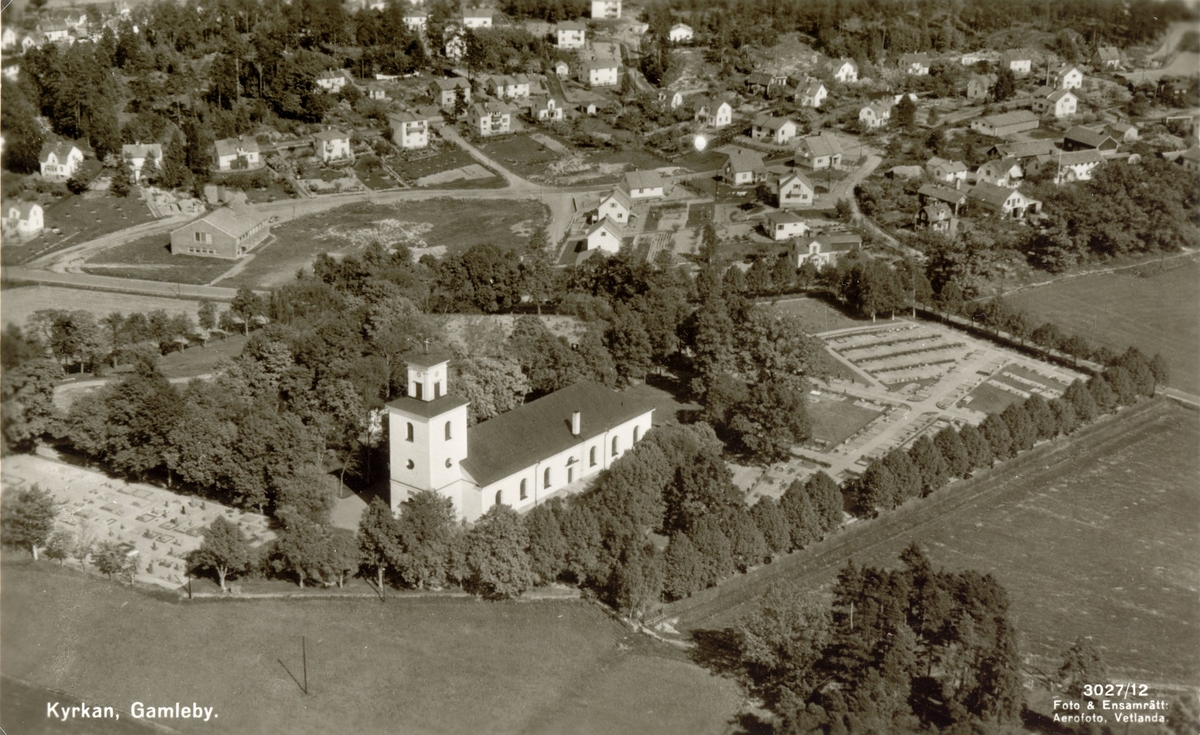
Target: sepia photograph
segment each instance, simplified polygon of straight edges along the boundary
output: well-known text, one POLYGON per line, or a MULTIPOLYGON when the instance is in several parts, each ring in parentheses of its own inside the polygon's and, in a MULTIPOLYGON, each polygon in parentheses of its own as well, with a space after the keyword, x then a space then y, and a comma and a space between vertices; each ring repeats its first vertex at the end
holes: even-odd
POLYGON ((0 735, 1200 735, 1200 0, 4 0, 0 23, 0 735))

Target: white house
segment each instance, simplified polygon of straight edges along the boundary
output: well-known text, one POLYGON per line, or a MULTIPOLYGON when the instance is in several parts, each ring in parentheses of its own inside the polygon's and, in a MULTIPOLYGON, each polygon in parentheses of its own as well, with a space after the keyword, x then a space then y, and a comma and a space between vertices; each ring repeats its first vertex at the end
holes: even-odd
POLYGON ((821 107, 828 95, 828 91, 824 85, 820 80, 811 79, 797 88, 794 97, 801 107, 806 107, 817 108, 821 107))
POLYGON ((1131 123, 1117 122, 1107 124, 1104 131, 1111 137, 1119 143, 1131 143, 1136 142, 1139 138, 1139 129, 1131 123))
POLYGON ((314 149, 324 164, 353 160, 353 153, 351 147, 350 135, 334 128, 314 133, 314 149))
POLYGON ((1200 146, 1194 145, 1178 157, 1178 161, 1185 171, 1192 173, 1200 172, 1200 146))
POLYGON ((752 124, 751 137, 756 140, 768 140, 776 145, 784 145, 791 141, 796 135, 797 131, 796 123, 785 117, 777 117, 762 113, 755 117, 752 124))
POLYGON ((427 31, 428 17, 426 13, 417 11, 409 11, 404 14, 402 20, 406 27, 413 32, 422 35, 427 31))
POLYGON ((1049 114, 1056 118, 1064 118, 1076 114, 1078 102, 1076 95, 1069 90, 1060 89, 1043 96, 1035 98, 1032 104, 1032 109, 1039 114, 1049 114))
POLYGON ((622 227, 613 220, 606 217, 597 222, 588 232, 585 237, 586 250, 601 250, 611 253, 618 253, 624 236, 622 227))
POLYGON ((675 110, 682 106, 684 102, 684 98, 681 92, 677 91, 672 92, 668 91, 660 91, 658 95, 658 101, 671 110, 675 110))
POLYGON ((10 25, 6 25, 0 32, 0 47, 4 50, 12 50, 18 47, 20 38, 16 30, 10 25))
POLYGON ((581 60, 577 65, 577 72, 579 81, 591 87, 606 86, 616 86, 619 82, 620 61, 614 58, 593 58, 581 60))
POLYGON ((4 208, 4 231, 11 230, 24 237, 35 235, 41 232, 44 226, 43 210, 40 204, 26 201, 6 204, 4 208))
POLYGON ((434 103, 445 109, 453 109, 461 93, 466 104, 472 101, 470 83, 465 77, 453 77, 451 78, 437 78, 432 81, 429 87, 434 103))
POLYGON ((629 194, 619 186, 601 200, 597 210, 597 220, 608 218, 621 225, 627 224, 632 214, 633 204, 629 194))
POLYGON ((783 241, 802 236, 807 233, 809 229, 805 221, 797 215, 788 211, 772 211, 767 214, 765 228, 769 236, 776 241, 783 241))
POLYGON ((462 19, 462 25, 469 29, 493 28, 493 10, 486 8, 475 8, 464 11, 462 19))
POLYGON ((889 99, 881 99, 870 103, 862 108, 859 115, 859 120, 864 129, 872 130, 884 127, 890 121, 890 113, 893 106, 889 99))
POLYGON ((561 121, 564 117, 565 106, 563 102, 553 97, 533 98, 529 104, 529 114, 531 118, 540 121, 561 121))
POLYGON ((845 231, 832 230, 813 234, 791 242, 788 248, 790 262, 797 268, 802 267, 807 261, 819 268, 836 265, 840 256, 862 246, 862 239, 858 234, 845 231))
POLYGON ((663 198, 666 194, 666 183, 660 172, 653 170, 626 171, 619 185, 627 192, 632 200, 663 198))
POLYGON ((1082 88, 1083 78, 1083 74, 1077 66, 1066 64, 1059 68, 1055 75, 1055 88, 1065 90, 1082 88))
POLYGON ((683 23, 677 23, 670 28, 668 34, 670 42, 675 44, 690 43, 694 38, 694 32, 693 28, 683 23))
POLYGON ((568 21, 559 23, 556 28, 556 37, 558 47, 564 49, 573 49, 584 48, 586 44, 586 25, 577 21, 568 21))
POLYGON ((73 43, 74 38, 71 34, 71 29, 65 23, 47 23, 45 24, 40 24, 38 29, 43 35, 46 41, 53 43, 73 43))
POLYGON ((651 430, 654 408, 642 401, 590 382, 578 383, 469 428, 467 424, 468 400, 454 393, 450 384, 449 357, 422 354, 408 359, 408 395, 388 403, 390 487, 390 507, 396 513, 413 493, 432 490, 452 501, 456 518, 473 523, 496 505, 507 505, 522 513, 562 492, 580 489, 576 484, 605 470, 651 430))
POLYGON ((952 161, 935 156, 926 163, 926 172, 935 180, 949 183, 956 186, 960 182, 965 182, 968 172, 966 165, 960 161, 952 161))
POLYGON ((348 82, 348 76, 346 70, 325 70, 318 73, 315 80, 316 85, 326 92, 332 93, 336 93, 343 89, 348 82))
POLYGON ((154 168, 161 172, 163 161, 162 148, 160 144, 127 144, 122 146, 122 158, 129 163, 131 173, 135 182, 140 182, 142 170, 148 160, 153 162, 154 168))
POLYGON ((837 81, 843 83, 856 83, 858 80, 858 68, 856 62, 850 58, 838 58, 840 59, 829 60, 825 65, 825 70, 837 81))
POLYGON ((67 141, 58 141, 53 143, 45 143, 40 152, 39 158, 41 175, 45 178, 53 180, 64 180, 69 179, 83 162, 83 153, 79 148, 67 141))
POLYGON ((691 102, 695 115, 695 119, 704 127, 722 128, 732 124, 732 105, 726 100, 713 101, 703 96, 695 97, 691 102))
POLYGON ((240 136, 241 137, 218 140, 214 144, 214 167, 220 171, 227 171, 237 169, 250 169, 257 168, 262 165, 259 146, 256 138, 240 136))
POLYGON ((412 111, 403 111, 399 113, 389 115, 389 124, 392 131, 392 138, 394 143, 403 149, 418 149, 427 147, 429 143, 429 121, 426 116, 418 114, 412 111))
POLYGON ((766 167, 762 155, 755 151, 739 148, 731 153, 727 154, 726 161, 722 169, 722 177, 727 183, 738 186, 745 185, 752 185, 758 182, 766 180, 766 167))
POLYGON ((594 19, 619 19, 621 16, 621 0, 591 0, 591 17, 594 19))
POLYGON ((559 60, 555 62, 554 67, 555 75, 561 79, 568 78, 570 73, 569 65, 565 61, 559 60))
POLYGON ((794 164, 812 170, 817 170, 840 166, 842 158, 842 150, 840 144, 835 135, 828 132, 823 132, 818 135, 808 137, 801 139, 794 156, 794 164))
POLYGON ((899 62, 900 68, 908 74, 918 76, 928 75, 930 72, 930 59, 927 53, 909 53, 901 55, 899 62))
POLYGON ((985 162, 976 171, 976 181, 1009 188, 1017 188, 1023 178, 1023 170, 1018 160, 1012 156, 985 162))
POLYGON ((797 170, 782 177, 778 184, 778 208, 808 207, 813 205, 815 198, 815 189, 811 181, 797 170))
POLYGON ((468 114, 471 127, 482 137, 500 134, 505 134, 511 132, 511 119, 513 108, 501 101, 495 100, 484 100, 470 105, 468 114))
POLYGON ((1078 181, 1087 181, 1092 179, 1094 170, 1105 163, 1105 159, 1099 150, 1090 149, 1038 156, 1030 165, 1031 170, 1046 177, 1057 185, 1078 181))
POLYGON ((1001 54, 999 64, 1000 68, 1006 68, 1013 72, 1014 76, 1019 77, 1027 76, 1031 73, 1032 65, 1032 55, 1027 49, 1014 49, 1006 51, 1001 54))
POLYGON ((1002 217, 1016 219, 1021 219, 1030 213, 1038 213, 1041 209, 1041 202, 1030 198, 1026 196, 1018 190, 986 183, 978 183, 967 191, 968 198, 975 200, 994 213, 1002 217))

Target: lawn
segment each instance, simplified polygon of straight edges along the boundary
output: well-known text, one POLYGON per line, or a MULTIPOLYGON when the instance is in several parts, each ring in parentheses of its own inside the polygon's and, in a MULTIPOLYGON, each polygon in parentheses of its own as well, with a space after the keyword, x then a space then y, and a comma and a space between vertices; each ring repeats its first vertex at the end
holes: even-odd
POLYGON ((558 160, 561 156, 541 143, 525 135, 516 134, 484 139, 478 143, 477 147, 506 168, 523 177, 537 176, 544 177, 548 172, 548 165, 558 160))
POLYGON ((357 177, 369 188, 373 190, 392 189, 397 188, 397 183, 380 165, 368 165, 361 157, 354 167, 357 177))
POLYGON ((405 182, 411 184, 418 179, 436 173, 477 163, 467 152, 454 145, 446 145, 436 149, 434 155, 420 155, 421 152, 403 153, 386 157, 385 161, 405 182))
POLYGON ((944 490, 873 521, 862 521, 817 545, 679 604, 672 611, 686 628, 721 628, 753 609, 753 600, 774 584, 785 582, 817 588, 831 583, 850 557, 858 564, 896 566, 898 553, 913 540, 922 545, 935 567, 992 573, 1007 590, 1023 653, 1041 671, 1055 671, 1063 653, 1078 636, 1090 636, 1106 663, 1113 681, 1127 680, 1193 686, 1200 680, 1200 604, 1194 590, 1200 571, 1200 486, 1194 481, 1200 469, 1200 415, 1162 399, 1129 409, 1069 439, 1059 439, 973 480, 954 483, 944 490))
POLYGON ((1033 322, 1052 321, 1069 333, 1078 334, 1094 344, 1102 344, 1119 352, 1133 344, 1149 356, 1160 353, 1167 359, 1171 374, 1169 384, 1184 391, 1200 394, 1200 360, 1197 356, 1197 347, 1200 343, 1200 311, 1195 307, 1200 301, 1200 262, 1188 260, 1160 272, 1154 263, 1135 270, 1147 275, 1135 275, 1134 270, 1072 278, 1006 296, 1006 301, 1034 316, 1033 322))
POLYGON ((987 414, 1000 413, 1010 405, 1022 400, 1018 395, 991 385, 985 382, 974 389, 968 396, 969 400, 963 405, 967 408, 987 414))
POLYGON ((840 444, 880 415, 880 411, 856 406, 852 400, 834 400, 827 396, 823 396, 815 402, 810 401, 807 405, 807 411, 812 427, 812 435, 814 439, 820 439, 826 442, 826 447, 831 448, 840 444))
MULTIPOLYGON (((232 334, 223 339, 219 337, 210 339, 207 347, 196 344, 183 351, 174 352, 160 359, 158 368, 163 375, 169 378, 188 378, 211 374, 221 360, 238 356, 249 339, 241 334, 232 334)), ((217 308, 223 312, 224 304, 217 308)))
POLYGON ((0 260, 5 264, 21 264, 32 258, 66 247, 86 242, 101 236, 150 221, 154 219, 145 202, 134 196, 123 198, 94 194, 81 196, 68 196, 44 211, 44 220, 46 229, 41 235, 19 246, 7 244, 0 252, 0 260), (61 230, 61 235, 51 232, 52 227, 61 230))
POLYGON ((853 318, 836 309, 823 299, 815 298, 801 297, 782 300, 774 304, 772 308, 783 313, 800 316, 803 329, 810 334, 814 334, 853 327, 869 326, 871 321, 853 318))
POLYGON ((386 245, 405 244, 421 252, 460 253, 475 245, 489 243, 506 250, 524 246, 533 230, 545 224, 547 216, 545 205, 533 201, 432 199, 388 205, 358 203, 288 221, 273 228, 273 239, 253 252, 253 258, 236 274, 219 282, 219 286, 235 288, 242 285, 265 287, 292 280, 297 270, 308 266, 318 254, 325 252, 346 255, 360 252, 370 243, 378 241, 386 245))
POLYGON ((180 254, 176 255, 170 254, 170 234, 159 234, 143 237, 121 245, 99 251, 84 265, 84 271, 90 274, 127 278, 190 284, 206 284, 235 266, 237 261, 180 254))
POLYGON ((164 309, 170 313, 188 313, 195 319, 199 305, 198 301, 149 296, 37 285, 12 288, 4 288, 0 293, 0 311, 4 324, 13 323, 21 325, 36 311, 51 309, 85 310, 94 313, 98 319, 114 312, 119 312, 127 315, 136 312, 146 313, 158 309, 164 309))
MULTIPOLYGON (((180 719, 163 723, 181 732, 296 733, 354 732, 359 733, 537 733, 596 732, 723 733, 740 704, 738 687, 687 662, 681 653, 629 631, 591 604, 582 602, 486 603, 475 600, 420 599, 382 604, 375 600, 252 600, 172 604, 108 582, 42 564, 10 561, 3 566, 3 675, 125 710, 134 702, 161 705, 187 701, 214 707, 219 720, 208 723, 180 719), (308 696, 302 692, 301 636, 306 636, 308 696)), ((7 732, 42 731, 43 706, 14 708, 35 718, 33 722, 3 722, 7 732)))

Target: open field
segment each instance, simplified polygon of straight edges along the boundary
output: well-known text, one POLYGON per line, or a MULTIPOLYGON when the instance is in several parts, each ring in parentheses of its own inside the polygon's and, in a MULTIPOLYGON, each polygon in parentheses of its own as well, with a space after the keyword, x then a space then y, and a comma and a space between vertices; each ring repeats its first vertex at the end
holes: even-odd
POLYGON ((1200 679, 1200 604, 1196 595, 1200 576, 1200 488, 1195 481, 1200 469, 1200 415, 1161 399, 1127 409, 1070 439, 1051 442, 973 480, 954 483, 945 490, 872 521, 859 522, 821 543, 673 606, 669 614, 690 630, 723 628, 753 609, 755 599, 777 583, 828 586, 850 557, 858 564, 896 566, 898 553, 913 540, 922 545, 935 566, 991 572, 1007 588, 1023 651, 1041 671, 1055 669, 1063 651, 1080 635, 1091 636, 1115 679, 1195 686, 1200 679))
POLYGON ((476 146, 491 158, 518 175, 527 178, 531 176, 544 176, 548 173, 547 165, 561 158, 559 154, 545 145, 525 135, 516 134, 481 140, 476 146))
POLYGON ((0 293, 0 319, 4 324, 13 323, 21 325, 36 311, 48 309, 86 310, 93 312, 99 318, 114 312, 119 312, 127 315, 134 312, 147 313, 156 309, 164 309, 172 314, 186 313, 195 318, 199 307, 199 301, 56 287, 39 285, 3 289, 0 293))
POLYGON ((880 411, 855 405, 853 400, 840 400, 844 398, 830 394, 815 398, 810 398, 807 408, 812 427, 813 440, 823 440, 822 446, 834 447, 840 444, 880 415, 880 411))
POLYGON ((1007 296, 1006 301, 1037 317, 1032 321, 1051 320, 1069 333, 1079 334, 1094 344, 1102 344, 1121 352, 1132 344, 1150 356, 1160 352, 1167 359, 1171 374, 1169 385, 1193 393, 1200 393, 1200 311, 1195 307, 1200 301, 1200 262, 1189 260, 1160 273, 1154 263, 1137 269, 1067 279, 1007 296))
MULTIPOLYGON (((685 661, 680 653, 626 630, 593 605, 578 602, 510 603, 428 599, 382 604, 376 600, 256 601, 168 603, 101 580, 26 561, 5 563, 3 598, 4 675, 126 710, 135 700, 149 704, 195 702, 216 708, 217 721, 174 720, 162 722, 180 732, 293 733, 513 733, 628 732, 723 733, 740 704, 738 687, 685 661), (301 635, 307 636, 308 697, 301 690, 301 635)), ((28 728, 6 719, 2 726, 9 732, 26 732, 28 728)), ((44 716, 44 701, 40 708, 15 708, 44 716)))
POLYGON ((853 318, 834 308, 822 299, 805 297, 797 298, 789 298, 772 304, 772 308, 783 313, 798 315, 801 319, 803 327, 807 333, 813 334, 859 326, 866 326, 871 324, 869 320, 853 318))
POLYGON ((146 236, 118 246, 98 251, 93 258, 88 260, 83 268, 84 272, 97 275, 199 285, 208 283, 235 266, 238 261, 181 254, 173 255, 170 251, 170 233, 146 236))
POLYGON ((36 256, 94 239, 98 237, 153 220, 153 216, 145 202, 133 196, 124 198, 96 194, 84 196, 69 196, 45 210, 44 219, 46 230, 36 238, 21 244, 5 242, 5 248, 0 249, 0 259, 5 264, 16 264, 23 263, 36 256), (60 229, 62 234, 51 233, 52 227, 60 229))

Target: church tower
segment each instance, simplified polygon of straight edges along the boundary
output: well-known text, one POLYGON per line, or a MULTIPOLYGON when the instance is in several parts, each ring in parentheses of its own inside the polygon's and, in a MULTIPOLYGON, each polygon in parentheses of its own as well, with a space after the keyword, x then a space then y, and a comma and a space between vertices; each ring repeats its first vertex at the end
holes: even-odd
POLYGON ((407 395, 388 404, 389 423, 390 505, 395 513, 412 492, 434 490, 453 500, 456 510, 461 513, 465 481, 460 463, 468 457, 467 428, 467 399, 449 394, 449 356, 425 354, 407 357, 407 395))

